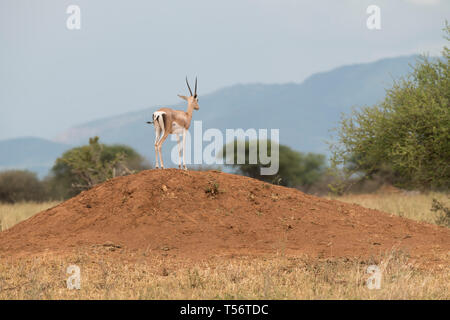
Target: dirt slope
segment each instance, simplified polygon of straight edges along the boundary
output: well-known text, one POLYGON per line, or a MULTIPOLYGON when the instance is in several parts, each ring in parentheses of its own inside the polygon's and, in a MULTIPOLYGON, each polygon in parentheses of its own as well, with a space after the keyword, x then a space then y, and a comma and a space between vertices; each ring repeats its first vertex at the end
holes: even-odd
POLYGON ((39 253, 48 250, 62 253, 112 243, 126 249, 151 253, 199 258, 216 255, 281 253, 290 254, 306 254, 313 257, 367 257, 386 252, 394 247, 406 251, 413 257, 431 260, 446 256, 450 250, 450 233, 449 229, 396 217, 374 210, 311 196, 296 190, 268 184, 249 178, 213 171, 201 172, 168 169, 144 171, 138 174, 113 179, 79 195, 53 208, 40 213, 8 230, 0 233, 0 257, 39 253))

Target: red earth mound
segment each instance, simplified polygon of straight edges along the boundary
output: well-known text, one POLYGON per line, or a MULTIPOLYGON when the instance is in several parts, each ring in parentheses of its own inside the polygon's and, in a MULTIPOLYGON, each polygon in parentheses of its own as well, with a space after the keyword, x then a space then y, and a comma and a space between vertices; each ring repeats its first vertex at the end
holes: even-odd
POLYGON ((42 212, 0 233, 0 256, 18 256, 41 253, 45 251, 66 253, 72 251, 104 245, 134 251, 194 258, 240 254, 251 255, 281 253, 289 255, 307 255, 311 257, 342 257, 361 258, 387 252, 393 248, 404 250, 413 257, 425 259, 438 259, 447 255, 450 248, 450 229, 393 216, 374 210, 304 194, 297 190, 269 184, 250 178, 214 171, 202 172, 167 169, 144 171, 138 174, 113 179, 95 187, 55 207, 42 212))

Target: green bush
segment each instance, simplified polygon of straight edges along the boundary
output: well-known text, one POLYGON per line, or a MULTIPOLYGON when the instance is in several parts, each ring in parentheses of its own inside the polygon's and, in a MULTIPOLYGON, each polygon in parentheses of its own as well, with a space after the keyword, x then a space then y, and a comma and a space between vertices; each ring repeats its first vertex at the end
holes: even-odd
MULTIPOLYGON (((295 151, 284 145, 279 145, 279 170, 277 174, 273 175, 261 175, 260 170, 263 166, 267 167, 271 164, 266 165, 262 165, 259 158, 259 141, 256 141, 258 155, 257 164, 249 164, 249 153, 250 141, 245 141, 245 163, 241 164, 237 164, 237 142, 235 139, 234 144, 234 160, 232 165, 237 171, 237 173, 264 181, 285 186, 302 188, 306 189, 315 183, 320 180, 326 169, 326 165, 325 156, 321 154, 307 153, 307 154, 295 151)), ((267 144, 267 153, 270 158, 271 155, 271 146, 272 142, 268 139, 267 144)), ((226 160, 226 145, 223 148, 223 156, 226 160)))
MULTIPOLYGON (((450 185, 450 69, 450 53, 448 48, 444 47, 442 59, 431 59, 423 56, 414 67, 410 75, 398 81, 388 90, 384 101, 377 105, 354 110, 349 116, 343 117, 337 130, 337 143, 332 146, 333 157, 332 162, 335 168, 344 168, 347 172, 347 177, 355 173, 362 173, 369 178, 378 175, 384 176, 388 182, 406 188, 426 188, 447 189, 450 185)), ((450 37, 450 28, 447 23, 445 30, 450 37)))
POLYGON ((10 170, 6 171, 0 172, 0 202, 13 203, 25 201, 42 201, 46 200, 46 194, 44 185, 37 177, 35 173, 24 170, 10 170))
POLYGON ((150 167, 145 161, 143 157, 130 147, 122 145, 110 145, 100 144, 98 136, 89 140, 89 145, 74 148, 64 153, 61 157, 57 159, 51 170, 51 175, 44 180, 53 199, 64 199, 72 197, 85 190, 114 177, 130 174, 150 167))

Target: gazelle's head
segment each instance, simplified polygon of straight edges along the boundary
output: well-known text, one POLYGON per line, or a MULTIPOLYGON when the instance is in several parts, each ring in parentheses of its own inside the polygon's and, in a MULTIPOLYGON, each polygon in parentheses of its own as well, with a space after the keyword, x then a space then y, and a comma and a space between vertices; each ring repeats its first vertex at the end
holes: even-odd
POLYGON ((196 77, 195 84, 194 94, 193 94, 188 82, 187 77, 186 78, 186 83, 188 87, 190 94, 190 96, 177 95, 181 98, 187 101, 189 106, 194 106, 192 107, 196 110, 199 110, 198 100, 197 91, 197 79, 196 77))

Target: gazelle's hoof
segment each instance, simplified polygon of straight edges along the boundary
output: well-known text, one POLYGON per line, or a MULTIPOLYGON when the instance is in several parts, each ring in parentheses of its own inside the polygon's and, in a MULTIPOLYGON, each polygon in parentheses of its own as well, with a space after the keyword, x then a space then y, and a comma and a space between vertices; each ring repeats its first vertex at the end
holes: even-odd
POLYGON ((184 165, 183 170, 187 171, 188 170, 186 166, 185 167, 184 165))

